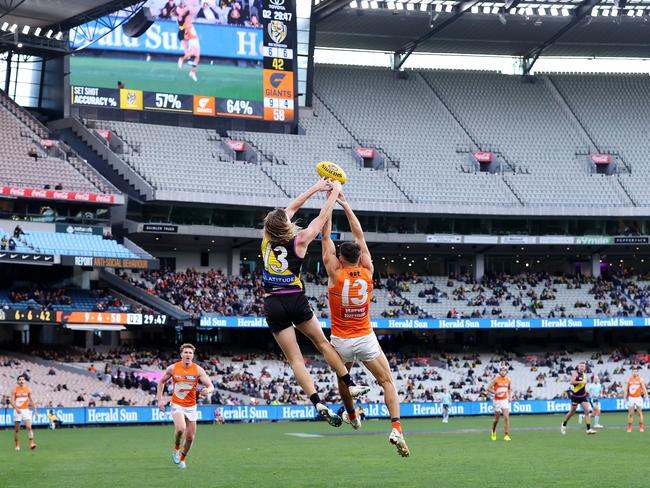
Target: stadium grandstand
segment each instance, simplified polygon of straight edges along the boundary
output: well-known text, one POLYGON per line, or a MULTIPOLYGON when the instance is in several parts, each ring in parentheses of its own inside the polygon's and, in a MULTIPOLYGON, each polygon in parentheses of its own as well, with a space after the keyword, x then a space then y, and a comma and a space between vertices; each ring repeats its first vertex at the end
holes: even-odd
POLYGON ((169 483, 173 464, 186 468, 192 487, 245 486, 264 481, 273 486, 367 486, 380 477, 387 486, 500 486, 505 472, 523 486, 642 485, 634 473, 647 446, 636 434, 637 415, 650 405, 644 385, 650 378, 650 209, 648 120, 650 88, 647 35, 650 0, 0 0, 0 347, 0 451, 16 449, 6 478, 31 486, 73 486, 76 479, 92 479, 98 488, 169 483), (294 215, 293 237, 273 240, 274 218, 294 215), (577 422, 560 418, 578 404, 590 437, 576 438, 577 422), (509 417, 502 439, 512 441, 507 452, 488 449, 501 433, 500 414, 509 417), (565 462, 579 451, 594 457, 584 473, 565 462), (27 427, 32 458, 20 453, 21 425, 27 427), (354 473, 347 463, 329 462, 344 452, 354 453, 354 473), (348 262, 351 240, 358 244, 361 262, 348 262), (385 463, 385 429, 393 452, 385 463), (324 217, 330 216, 334 258, 324 217), (132 425, 129 429, 68 427, 132 425), (344 346, 357 347, 348 365, 344 346), (401 406, 396 415, 393 383, 401 406), (189 455, 197 422, 200 433, 189 455), (356 396, 350 408, 344 389, 356 396))

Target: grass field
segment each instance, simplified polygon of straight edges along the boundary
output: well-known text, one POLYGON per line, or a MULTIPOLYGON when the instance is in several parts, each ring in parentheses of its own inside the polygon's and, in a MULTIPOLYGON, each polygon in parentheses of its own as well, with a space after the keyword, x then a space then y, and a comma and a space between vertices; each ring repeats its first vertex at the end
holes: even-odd
POLYGON ((452 418, 446 426, 437 419, 404 420, 404 425, 412 455, 402 459, 387 442, 387 421, 366 421, 358 433, 345 426, 335 430, 322 422, 260 424, 200 425, 197 439, 187 460, 188 468, 182 471, 170 462, 172 426, 118 427, 64 429, 57 431, 36 430, 38 450, 28 451, 24 431, 22 435, 23 451, 13 452, 13 431, 0 431, 0 484, 1 488, 140 487, 188 487, 197 488, 262 486, 267 487, 500 487, 642 487, 647 487, 647 456, 650 434, 625 432, 626 414, 608 414, 600 420, 607 427, 594 436, 586 436, 583 428, 573 420, 565 437, 559 433, 560 415, 513 417, 512 442, 492 442, 489 437, 490 418, 452 418), (298 438, 294 433, 326 435, 298 438))
POLYGON ((231 66, 201 62, 197 69, 198 82, 194 82, 188 75, 190 68, 186 65, 180 70, 174 58, 167 61, 150 61, 114 58, 106 56, 100 58, 87 56, 72 56, 70 60, 71 84, 75 85, 105 88, 116 88, 118 79, 123 81, 126 87, 146 91, 180 94, 211 96, 247 100, 262 100, 262 69, 231 66))

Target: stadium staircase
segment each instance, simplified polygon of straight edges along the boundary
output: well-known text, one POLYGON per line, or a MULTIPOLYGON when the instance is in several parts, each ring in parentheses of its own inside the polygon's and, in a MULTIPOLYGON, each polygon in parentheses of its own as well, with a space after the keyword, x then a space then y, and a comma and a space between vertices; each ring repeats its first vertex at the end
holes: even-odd
POLYGON ((139 302, 151 308, 166 314, 180 322, 192 320, 190 314, 162 299, 155 295, 151 295, 145 290, 132 284, 113 273, 105 270, 100 270, 99 275, 100 280, 108 284, 111 288, 115 288, 126 296, 139 302))
POLYGON ((69 118, 50 123, 49 127, 60 135, 61 139, 73 148, 86 159, 89 165, 104 175, 115 186, 123 192, 140 200, 145 199, 151 199, 153 195, 153 186, 137 173, 109 148, 105 140, 88 128, 77 119, 69 118))

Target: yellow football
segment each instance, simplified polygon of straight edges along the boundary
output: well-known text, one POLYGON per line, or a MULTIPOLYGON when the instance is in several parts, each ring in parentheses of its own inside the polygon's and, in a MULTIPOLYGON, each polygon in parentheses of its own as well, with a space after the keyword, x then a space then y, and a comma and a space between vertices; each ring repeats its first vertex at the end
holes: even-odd
POLYGON ((320 177, 328 178, 340 181, 343 185, 347 180, 347 176, 344 170, 337 164, 333 162, 327 161, 322 161, 317 164, 316 169, 317 172, 320 177))

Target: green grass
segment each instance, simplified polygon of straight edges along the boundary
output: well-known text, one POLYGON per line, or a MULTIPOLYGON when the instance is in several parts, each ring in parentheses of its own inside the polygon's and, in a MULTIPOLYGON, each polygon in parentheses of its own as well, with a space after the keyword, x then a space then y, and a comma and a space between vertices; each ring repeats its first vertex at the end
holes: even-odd
POLYGON ((262 100, 262 89, 263 75, 261 69, 204 63, 200 63, 197 69, 198 83, 188 77, 189 68, 186 64, 183 69, 179 69, 175 58, 168 61, 150 61, 104 57, 100 58, 85 56, 74 56, 70 58, 71 84, 75 85, 105 88, 115 88, 118 80, 124 81, 126 87, 145 91, 192 95, 214 96, 220 98, 231 98, 247 100, 262 100))
MULTIPOLYGON (((321 422, 261 424, 199 425, 197 438, 188 459, 188 469, 182 472, 170 461, 172 426, 119 427, 64 429, 57 431, 36 430, 37 451, 13 452, 12 431, 0 431, 0 485, 4 488, 61 488, 88 486, 92 488, 149 487, 342 487, 555 487, 644 487, 648 485, 646 478, 647 454, 650 434, 625 433, 626 414, 607 414, 601 420, 607 427, 595 436, 587 436, 574 419, 565 437, 559 433, 560 415, 513 417, 512 443, 489 439, 490 418, 452 418, 447 426, 438 419, 403 420, 412 457, 401 459, 387 441, 388 421, 366 421, 358 434, 346 426, 334 429, 321 422), (349 434, 309 438, 292 437, 288 433, 349 434)), ((28 444, 22 432, 23 447, 28 444)))

